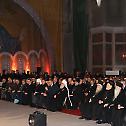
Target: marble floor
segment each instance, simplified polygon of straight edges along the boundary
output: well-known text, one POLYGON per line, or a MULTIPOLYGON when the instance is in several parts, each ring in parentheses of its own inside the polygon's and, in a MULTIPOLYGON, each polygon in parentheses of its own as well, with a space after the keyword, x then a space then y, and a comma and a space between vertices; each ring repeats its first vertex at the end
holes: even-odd
MULTIPOLYGON (((16 105, 16 104, 4 101, 0 101, 0 126, 29 126, 28 124, 28 120, 29 114, 30 114, 37 110, 37 109, 29 107, 30 106, 16 105)), ((51 112, 46 110, 40 109, 38 110, 47 114, 47 126, 97 126, 98 124, 97 125, 94 121, 80 120, 78 118, 78 116, 71 115, 59 112, 51 112)), ((98 126, 111 126, 107 124, 102 124, 100 125, 98 126)))

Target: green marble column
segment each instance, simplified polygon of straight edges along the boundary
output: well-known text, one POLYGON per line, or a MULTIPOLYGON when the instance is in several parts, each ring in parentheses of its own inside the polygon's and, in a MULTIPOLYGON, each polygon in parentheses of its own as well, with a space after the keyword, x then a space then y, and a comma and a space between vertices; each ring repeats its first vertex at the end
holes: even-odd
POLYGON ((88 48, 88 17, 87 13, 86 0, 73 0, 73 26, 74 42, 74 49, 75 65, 75 69, 83 71, 86 70, 87 66, 87 62, 88 48))

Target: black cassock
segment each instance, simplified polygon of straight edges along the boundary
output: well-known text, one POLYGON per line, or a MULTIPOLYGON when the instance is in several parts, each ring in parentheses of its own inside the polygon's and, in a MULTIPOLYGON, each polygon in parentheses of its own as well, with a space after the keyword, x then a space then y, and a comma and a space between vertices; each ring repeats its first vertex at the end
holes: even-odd
POLYGON ((89 120, 92 119, 92 103, 89 102, 90 100, 95 94, 96 89, 97 85, 95 83, 94 85, 90 85, 89 89, 88 90, 88 94, 85 98, 85 106, 84 104, 85 109, 84 112, 85 118, 89 120))
POLYGON ((45 87, 47 86, 46 82, 45 84, 41 84, 39 87, 39 96, 38 107, 46 108, 46 96, 42 95, 45 93, 46 93, 45 87))
POLYGON ((97 120, 100 116, 100 112, 99 111, 101 110, 101 106, 103 105, 99 104, 100 99, 102 102, 103 93, 103 89, 97 93, 95 93, 95 95, 91 98, 91 102, 90 103, 92 112, 91 113, 91 118, 95 120, 97 120))
POLYGON ((96 114, 95 118, 100 121, 102 121, 102 123, 106 122, 109 123, 111 119, 111 115, 110 117, 111 113, 109 111, 108 107, 110 105, 113 99, 114 95, 114 88, 113 88, 109 90, 103 89, 103 91, 102 91, 100 99, 98 99, 97 98, 97 102, 94 104, 95 110, 94 114, 95 112, 96 114), (98 103, 99 100, 103 101, 103 103, 101 104, 98 103), (105 105, 109 105, 107 106, 103 106, 105 105))
POLYGON ((68 93, 66 87, 62 87, 64 88, 60 88, 60 89, 56 96, 57 102, 57 109, 60 110, 64 107, 65 103, 65 100, 68 95, 66 94, 68 93))
POLYGON ((94 85, 96 84, 92 85, 88 82, 87 82, 83 84, 81 88, 82 88, 82 92, 80 96, 81 96, 80 101, 79 110, 80 108, 81 116, 87 119, 91 119, 92 117, 92 106, 89 102, 90 98, 95 94, 96 89, 96 85, 94 85))
POLYGON ((117 99, 116 97, 112 103, 110 104, 113 105, 113 106, 109 108, 109 110, 111 114, 109 115, 108 116, 112 115, 111 116, 111 121, 113 126, 122 126, 122 117, 121 116, 126 107, 126 96, 124 88, 123 90, 122 88, 118 96, 117 95, 117 99), (120 109, 119 109, 118 105, 119 106, 125 107, 120 109))
POLYGON ((22 85, 22 90, 21 88, 22 95, 21 104, 25 104, 23 105, 29 104, 29 96, 28 98, 29 94, 28 96, 29 89, 29 85, 27 83, 22 85))
POLYGON ((36 84, 34 92, 32 94, 32 106, 34 106, 38 107, 39 101, 40 92, 39 94, 40 91, 40 84, 36 84))
POLYGON ((54 85, 48 87, 47 95, 46 100, 46 106, 48 110, 53 111, 57 111, 57 99, 55 98, 54 97, 55 94, 56 96, 60 89, 56 84, 52 84, 54 85))

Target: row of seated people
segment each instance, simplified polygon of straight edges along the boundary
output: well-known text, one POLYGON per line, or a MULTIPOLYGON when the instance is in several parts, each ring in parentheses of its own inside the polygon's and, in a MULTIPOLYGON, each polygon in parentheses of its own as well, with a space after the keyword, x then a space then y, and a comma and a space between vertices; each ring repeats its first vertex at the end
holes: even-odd
MULTIPOLYGON (((69 83, 67 88, 64 83, 62 78, 58 79, 55 75, 53 78, 49 78, 49 80, 45 81, 45 79, 41 78, 36 79, 34 78, 22 79, 24 80, 14 79, 13 80, 10 78, 7 79, 3 78, 2 80, 2 84, 1 99, 16 103, 26 105, 28 105, 40 108, 46 108, 49 110, 54 111, 61 110, 63 107, 71 109, 76 109, 78 108, 79 100, 79 93, 80 93, 77 87, 77 84, 75 87, 75 83, 79 83, 78 82, 78 80, 73 81, 72 78, 70 78, 68 79, 69 83), (69 92, 69 97, 68 95, 69 92)), ((66 83, 68 82, 66 81, 65 81, 66 83)))
POLYGON ((75 78, 70 77, 63 79, 64 78, 59 78, 56 76, 52 77, 54 78, 49 78, 49 80, 45 80, 44 78, 34 79, 36 78, 30 78, 21 80, 8 78, 8 79, 3 78, 2 80, 2 84, 1 99, 5 99, 5 100, 20 104, 26 104, 40 108, 45 108, 48 110, 52 111, 56 111, 62 109, 64 106, 70 109, 75 109, 79 108, 81 113, 81 115, 80 119, 95 120, 99 124, 104 123, 108 123, 112 125, 113 126, 125 126, 125 117, 124 119, 126 112, 126 83, 125 78, 114 77, 98 79, 90 77, 91 76, 86 76, 82 78, 77 77, 75 78))
POLYGON ((125 78, 122 78, 112 77, 110 78, 104 78, 99 80, 88 78, 85 81, 85 89, 81 98, 80 106, 81 115, 80 119, 92 120, 96 120, 97 125, 98 124, 107 123, 112 125, 113 126, 125 126, 126 124, 126 102, 126 82, 125 78))

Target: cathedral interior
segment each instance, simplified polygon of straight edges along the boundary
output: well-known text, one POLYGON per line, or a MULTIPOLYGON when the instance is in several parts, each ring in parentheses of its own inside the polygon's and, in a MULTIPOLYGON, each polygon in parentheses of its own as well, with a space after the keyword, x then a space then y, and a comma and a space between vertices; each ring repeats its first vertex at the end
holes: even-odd
POLYGON ((126 0, 0 0, 0 108, 0 126, 26 126, 28 122, 30 126, 32 126, 36 119, 40 125, 33 125, 36 126, 47 126, 42 124, 47 122, 49 126, 98 126, 98 124, 104 124, 101 126, 126 126, 126 47, 126 0), (42 111, 43 118, 42 122, 39 122, 37 114, 39 114, 38 109, 42 111), (30 114, 30 112, 37 111, 37 113, 30 114), (28 119, 28 113, 32 118, 28 119))
POLYGON ((40 69, 49 73, 56 70, 59 71, 72 72, 75 70, 95 72, 102 72, 106 70, 121 70, 125 71, 126 53, 126 27, 125 29, 126 23, 125 9, 124 5, 125 1, 113 0, 117 2, 106 0, 102 0, 100 7, 95 0, 77 0, 79 1, 67 0, 27 0, 23 1, 17 0, 1 0, 0 3, 0 71, 4 70, 11 71, 9 70, 29 71, 34 72, 40 69))

